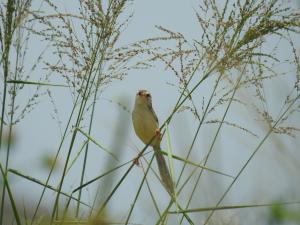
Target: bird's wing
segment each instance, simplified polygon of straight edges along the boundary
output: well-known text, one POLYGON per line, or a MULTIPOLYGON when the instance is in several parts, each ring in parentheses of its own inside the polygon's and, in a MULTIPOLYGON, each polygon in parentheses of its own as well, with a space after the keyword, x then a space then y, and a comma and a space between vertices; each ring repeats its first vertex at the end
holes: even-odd
POLYGON ((159 123, 159 122, 156 114, 153 109, 151 105, 149 106, 148 106, 150 111, 151 111, 153 115, 155 120, 157 123, 158 125, 159 123))

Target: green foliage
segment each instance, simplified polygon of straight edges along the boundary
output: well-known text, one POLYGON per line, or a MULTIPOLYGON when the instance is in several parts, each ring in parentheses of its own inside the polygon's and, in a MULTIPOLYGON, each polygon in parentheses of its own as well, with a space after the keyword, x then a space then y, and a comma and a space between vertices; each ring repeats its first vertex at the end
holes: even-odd
MULTIPOLYGON (((131 0, 90 1, 74 1, 75 12, 65 12, 57 1, 44 0, 40 9, 30 0, 0 2, 0 34, 1 96, 0 163, 2 183, 0 225, 8 223, 4 217, 7 204, 16 224, 99 224, 114 223, 129 224, 135 219, 133 213, 140 203, 154 208, 145 215, 157 224, 173 224, 172 214, 176 215, 178 224, 199 224, 217 224, 213 218, 218 218, 216 211, 269 207, 269 215, 261 220, 276 224, 287 221, 298 222, 299 216, 288 204, 299 204, 299 201, 291 202, 285 199, 278 203, 259 202, 255 204, 242 203, 237 205, 223 204, 225 199, 263 147, 275 134, 296 137, 300 129, 292 122, 295 115, 299 117, 300 82, 300 67, 299 56, 292 35, 299 39, 300 23, 300 14, 280 1, 235 0, 219 3, 213 0, 200 1, 194 17, 198 21, 200 36, 191 40, 179 32, 158 26, 161 36, 151 37, 125 46, 117 47, 125 27, 133 16, 131 0), (133 158, 125 161, 114 151, 126 145, 127 124, 123 123, 124 119, 119 120, 115 138, 111 149, 102 144, 103 139, 93 135, 97 123, 95 113, 97 105, 103 107, 98 97, 112 84, 125 78, 130 71, 147 69, 155 66, 164 69, 177 78, 173 86, 178 92, 178 98, 167 117, 161 120, 161 132, 166 133, 167 145, 166 151, 161 151, 169 161, 172 178, 176 186, 175 196, 162 192, 169 202, 161 207, 159 198, 152 184, 156 178, 161 182, 152 164, 154 155, 147 145, 133 158), (41 160, 49 168, 46 179, 39 179, 10 167, 12 159, 10 154, 15 138, 15 126, 38 105, 41 98, 46 95, 50 97, 56 119, 61 129, 61 136, 55 154, 41 160), (210 166, 221 133, 233 128, 255 139, 254 146, 233 174, 210 166), (170 134, 174 120, 177 114, 192 115, 196 129, 182 154, 174 150, 174 141, 170 134), (32 193, 39 199, 34 205, 21 207, 16 201, 16 191, 9 175, 40 186, 42 193, 32 193), (279 111, 272 112, 266 90, 269 84, 273 84, 275 79, 286 79, 291 73, 294 84, 284 97, 279 111), (128 190, 128 196, 132 196, 132 201, 126 203, 129 208, 122 211, 122 221, 110 219, 118 213, 107 206, 116 199, 119 204, 127 193, 118 194, 123 184, 132 181, 130 177, 136 167, 144 172, 136 186, 137 190, 128 190), (203 207, 191 208, 192 201, 204 195, 200 190, 206 175, 225 182, 221 195, 211 196, 210 204, 203 207), (65 121, 61 122, 53 93, 54 88, 70 89, 72 100, 65 121), (106 164, 96 177, 90 179, 89 158, 93 147, 98 149, 106 164), (208 146, 201 149, 204 156, 202 160, 195 158, 199 134, 209 126, 214 128, 208 146), (229 116, 238 107, 255 112, 254 118, 247 118, 248 124, 243 124, 229 116), (45 45, 31 65, 26 60, 30 58, 30 44, 38 39, 45 45), (284 42, 290 47, 287 61, 279 57, 279 42, 284 42), (64 185, 76 169, 75 186, 65 190, 64 185), (277 71, 275 67, 285 63, 289 72, 277 71), (46 202, 47 191, 54 193, 52 202, 46 202), (21 97, 30 90, 30 95, 25 102, 21 97), (146 205, 141 193, 149 194, 146 205), (262 129, 252 130, 254 122, 262 129), (268 48, 268 41, 272 39, 273 49, 268 48), (53 177, 55 168, 60 177, 53 177), (45 204, 47 208, 46 212, 42 211, 45 204), (96 192, 89 191, 96 186, 96 192), (90 202, 85 202, 89 195, 90 202), (50 186, 52 179, 55 184, 50 186)), ((128 108, 120 103, 116 103, 124 113, 128 113, 128 108)), ((113 127, 106 126, 107 131, 113 127)))

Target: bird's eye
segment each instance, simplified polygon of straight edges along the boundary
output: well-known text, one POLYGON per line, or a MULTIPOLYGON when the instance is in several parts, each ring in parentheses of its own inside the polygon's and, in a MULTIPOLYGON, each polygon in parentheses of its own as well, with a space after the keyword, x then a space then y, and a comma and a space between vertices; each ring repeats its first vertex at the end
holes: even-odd
POLYGON ((137 94, 137 95, 141 96, 141 92, 140 90, 137 94))
POLYGON ((148 93, 147 92, 146 97, 150 98, 148 97, 150 97, 152 96, 148 93))

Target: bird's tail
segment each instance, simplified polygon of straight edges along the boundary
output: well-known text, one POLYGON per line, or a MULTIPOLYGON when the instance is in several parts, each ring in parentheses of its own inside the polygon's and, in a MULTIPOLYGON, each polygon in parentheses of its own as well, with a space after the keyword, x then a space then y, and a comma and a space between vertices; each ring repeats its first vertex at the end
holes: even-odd
POLYGON ((174 195, 174 187, 173 182, 168 169, 167 164, 164 157, 162 153, 158 152, 160 151, 160 147, 154 147, 154 150, 158 166, 161 178, 164 185, 167 191, 172 195, 174 195))

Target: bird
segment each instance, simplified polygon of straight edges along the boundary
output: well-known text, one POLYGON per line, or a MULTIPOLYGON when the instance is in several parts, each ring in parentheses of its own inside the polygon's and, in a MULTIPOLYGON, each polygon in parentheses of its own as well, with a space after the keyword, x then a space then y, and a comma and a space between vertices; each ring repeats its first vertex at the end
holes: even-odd
POLYGON ((150 92, 146 90, 139 90, 136 95, 135 100, 134 108, 132 112, 132 120, 134 129, 136 134, 143 143, 147 145, 148 144, 153 147, 154 152, 157 162, 162 182, 164 186, 169 193, 169 194, 174 195, 174 187, 173 182, 168 169, 167 164, 163 155, 160 151, 161 151, 160 142, 161 144, 161 134, 159 128, 159 122, 155 112, 154 111, 152 105, 152 98, 150 92))

